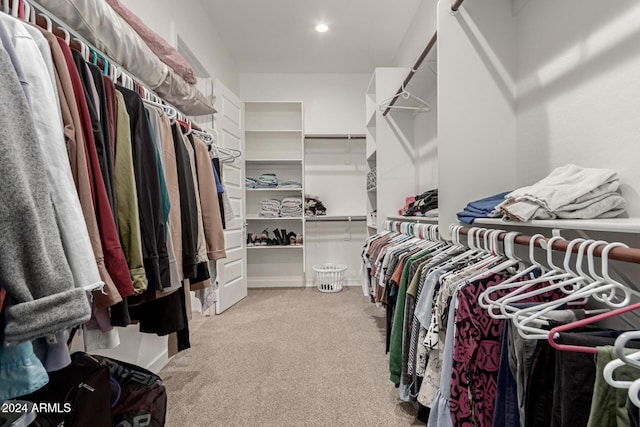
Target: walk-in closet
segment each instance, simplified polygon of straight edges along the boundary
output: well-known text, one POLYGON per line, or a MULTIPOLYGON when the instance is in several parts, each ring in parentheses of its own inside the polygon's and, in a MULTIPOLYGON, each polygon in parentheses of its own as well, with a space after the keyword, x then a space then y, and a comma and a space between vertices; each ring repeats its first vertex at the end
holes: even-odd
POLYGON ((640 425, 640 175, 638 171, 640 123, 640 4, 630 0, 423 0, 275 1, 191 0, 0 0, 0 107, 4 121, 0 133, 0 426, 245 426, 616 427, 640 425))

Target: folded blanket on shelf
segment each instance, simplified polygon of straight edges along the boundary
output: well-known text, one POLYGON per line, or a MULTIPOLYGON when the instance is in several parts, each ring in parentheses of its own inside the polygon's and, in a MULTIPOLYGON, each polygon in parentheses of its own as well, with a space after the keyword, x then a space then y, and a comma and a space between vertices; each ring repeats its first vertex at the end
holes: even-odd
POLYGON ((245 184, 246 188, 256 188, 257 182, 257 180, 253 178, 246 177, 245 180, 245 184))
POLYGON ((269 199, 261 201, 261 208, 259 214, 260 217, 267 218, 276 218, 280 216, 281 201, 274 199, 269 199))
POLYGON ((258 185, 260 186, 273 187, 277 187, 278 185, 278 179, 276 175, 277 174, 270 173, 266 173, 268 174, 262 174, 258 179, 258 185))
POLYGON ((283 188, 302 188, 302 187, 301 183, 294 181, 284 181, 286 182, 279 183, 278 187, 283 188))
POLYGON ((585 168, 571 164, 554 169, 549 175, 533 185, 517 189, 507 195, 502 203, 498 207, 506 219, 523 222, 535 219, 553 219, 557 218, 572 219, 610 218, 618 216, 626 210, 626 202, 618 192, 619 186, 619 180, 615 171, 607 169, 585 168))
POLYGON ((505 200, 505 196, 510 192, 504 192, 471 202, 466 205, 463 211, 457 213, 458 220, 467 224, 472 224, 476 218, 493 218, 502 216, 501 212, 496 207, 505 200))
POLYGON ((303 212, 302 207, 302 201, 301 197, 287 197, 283 199, 281 207, 280 212, 281 217, 301 217, 303 212))

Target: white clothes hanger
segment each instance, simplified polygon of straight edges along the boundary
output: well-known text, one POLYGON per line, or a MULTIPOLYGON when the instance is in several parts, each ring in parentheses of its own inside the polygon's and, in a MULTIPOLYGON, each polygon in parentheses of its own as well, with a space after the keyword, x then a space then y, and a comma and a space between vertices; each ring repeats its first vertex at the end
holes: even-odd
MULTIPOLYGON (((583 279, 578 280, 576 274, 572 274, 569 269, 568 265, 573 248, 577 243, 582 243, 585 239, 575 239, 570 242, 565 253, 564 264, 564 270, 553 263, 552 254, 552 248, 554 242, 563 238, 559 236, 554 236, 547 242, 541 244, 546 244, 547 258, 547 263, 550 268, 550 270, 535 278, 514 284, 515 289, 511 292, 503 297, 495 301, 499 308, 502 314, 495 318, 506 319, 510 319, 520 310, 512 305, 527 298, 543 294, 556 289, 569 289, 565 286, 573 286, 583 279), (524 292, 535 285, 549 281, 549 285, 532 291, 524 292), (576 279, 571 282, 563 282, 563 281, 576 279)), ((533 256, 535 240, 530 241, 530 257, 533 261, 533 256)), ((570 293, 576 289, 571 288, 570 293)))
MULTIPOLYGON (((601 294, 603 300, 606 304, 615 309, 624 307, 628 305, 632 295, 640 296, 640 292, 632 289, 614 280, 608 273, 608 252, 615 247, 629 247, 622 243, 615 242, 606 245, 601 254, 603 276, 605 280, 594 280, 593 282, 581 287, 569 296, 561 298, 552 302, 542 304, 532 307, 525 308, 518 311, 512 319, 518 328, 519 333, 526 338, 543 339, 537 334, 542 332, 539 329, 535 331, 527 327, 527 324, 538 319, 543 315, 551 311, 556 309, 562 305, 584 297, 590 297, 597 294, 601 294), (616 295, 624 298, 619 302, 614 302, 611 298, 607 298, 603 292, 609 292, 610 296, 612 290, 616 292, 620 291, 623 295, 616 295), (534 332, 534 335, 528 335, 523 332, 528 331, 534 332), (522 316, 532 312, 534 313, 526 317, 522 318, 522 316)), ((601 242, 586 241, 581 244, 578 253, 578 257, 577 264, 581 264, 584 252, 583 246, 587 244, 591 245, 588 256, 594 256, 593 252, 596 246, 600 246, 601 242)), ((544 339, 549 338, 549 333, 547 332, 544 339)))
POLYGON ((427 102, 420 98, 412 94, 405 88, 403 83, 401 93, 395 95, 382 101, 379 107, 381 111, 385 111, 388 108, 392 109, 413 111, 420 112, 427 112, 431 110, 430 106, 427 102), (393 100, 399 98, 401 98, 406 101, 412 100, 419 104, 417 106, 412 106, 390 105, 393 100))
POLYGON ((632 385, 634 381, 627 381, 615 380, 613 377, 614 371, 618 368, 627 365, 632 366, 637 369, 640 369, 640 351, 627 355, 625 351, 627 342, 631 340, 640 338, 640 331, 623 332, 616 340, 614 345, 616 353, 619 358, 607 363, 603 371, 603 375, 607 383, 612 386, 621 389, 629 389, 632 385))

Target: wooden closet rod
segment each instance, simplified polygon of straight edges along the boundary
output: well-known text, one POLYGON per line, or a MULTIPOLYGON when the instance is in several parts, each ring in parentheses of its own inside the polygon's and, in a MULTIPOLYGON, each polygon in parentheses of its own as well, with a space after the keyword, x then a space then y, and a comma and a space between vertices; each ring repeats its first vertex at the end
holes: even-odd
POLYGON ((420 55, 412 68, 405 79, 402 85, 398 90, 391 100, 389 104, 383 113, 383 117, 387 115, 391 109, 391 108, 396 102, 398 98, 405 90, 411 80, 421 65, 428 54, 434 46, 437 40, 437 30, 433 35, 420 55))
MULTIPOLYGON (((627 248, 617 247, 610 250, 608 257, 608 259, 640 264, 640 249, 634 248, 627 248)), ((561 252, 566 252, 568 245, 571 240, 555 240, 552 245, 552 249, 561 252)), ((515 239, 516 244, 528 246, 533 236, 523 235, 518 235, 515 239)), ((604 245, 600 245, 594 251, 594 255, 600 257, 604 248, 604 245)), ((541 241, 550 241, 546 238, 540 238, 535 241, 535 246, 541 248, 541 241)), ((460 229, 460 234, 468 235, 470 229, 465 227, 465 228, 460 229)), ((505 236, 508 233, 504 232, 498 235, 498 240, 503 241, 505 236)), ((491 230, 482 229, 479 233, 479 237, 483 237, 486 232, 491 230)), ((572 252, 577 254, 579 250, 579 245, 574 245, 572 252)))

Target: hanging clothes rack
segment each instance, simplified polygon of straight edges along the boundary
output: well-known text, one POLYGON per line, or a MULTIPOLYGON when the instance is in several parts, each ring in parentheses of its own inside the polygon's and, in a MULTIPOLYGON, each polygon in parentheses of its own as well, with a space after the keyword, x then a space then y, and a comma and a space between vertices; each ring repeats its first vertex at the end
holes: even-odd
POLYGON ((305 139, 312 139, 327 140, 344 139, 359 140, 363 140, 367 138, 365 137, 367 136, 358 134, 359 135, 347 134, 342 134, 338 135, 305 135, 305 139))
MULTIPOLYGON (((424 61, 426 57, 436 43, 437 39, 437 30, 433 35, 409 72, 402 85, 395 94, 389 101, 382 115, 386 117, 401 95, 406 91, 405 89, 417 71, 424 61)), ((457 13, 464 0, 456 0, 454 4, 451 7, 451 13, 457 13)))
MULTIPOLYGON (((612 249, 608 254, 608 259, 640 264, 640 249, 636 248, 631 248, 617 247, 612 249)), ((546 243, 551 241, 551 248, 555 251, 566 252, 571 240, 562 240, 556 239, 552 241, 548 238, 536 238, 533 245, 543 249, 542 242, 546 243)), ((519 245, 528 246, 533 238, 533 236, 524 235, 520 235, 515 238, 514 242, 519 245)), ((601 257, 605 245, 601 245, 594 250, 595 257, 601 257)), ((479 237, 492 230, 477 228, 479 237)), ((460 234, 468 235, 470 228, 464 227, 460 229, 460 234)), ((503 241, 507 233, 501 232, 497 235, 498 241, 503 241)), ((578 245, 571 247, 572 253, 579 253, 578 245)))
POLYGON ((424 61, 426 57, 435 45, 437 40, 437 30, 433 35, 420 55, 411 69, 407 76, 404 80, 401 86, 393 97, 388 100, 388 104, 383 112, 383 116, 387 115, 400 97, 406 92, 406 88, 421 65, 424 61))

